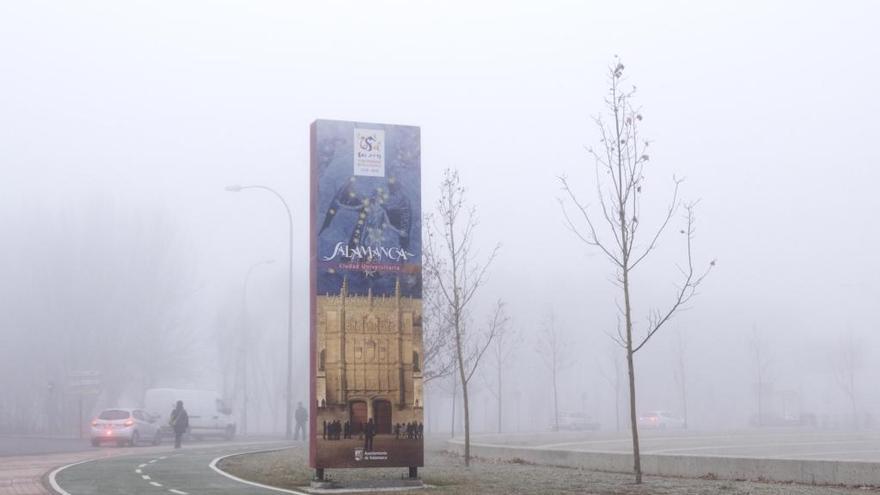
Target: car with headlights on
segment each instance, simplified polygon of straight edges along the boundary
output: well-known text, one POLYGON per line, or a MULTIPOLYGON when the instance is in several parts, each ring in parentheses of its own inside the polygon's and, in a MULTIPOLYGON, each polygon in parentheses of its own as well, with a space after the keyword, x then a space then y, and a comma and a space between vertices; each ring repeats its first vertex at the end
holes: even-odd
POLYGON ((683 429, 687 427, 684 419, 668 411, 651 411, 641 414, 638 418, 638 425, 640 428, 653 429, 683 429))
POLYGON ((157 446, 161 441, 160 428, 156 418, 141 409, 115 408, 103 410, 91 423, 91 442, 93 446, 98 446, 104 443, 114 443, 120 446, 128 445, 134 446, 145 441, 157 446))

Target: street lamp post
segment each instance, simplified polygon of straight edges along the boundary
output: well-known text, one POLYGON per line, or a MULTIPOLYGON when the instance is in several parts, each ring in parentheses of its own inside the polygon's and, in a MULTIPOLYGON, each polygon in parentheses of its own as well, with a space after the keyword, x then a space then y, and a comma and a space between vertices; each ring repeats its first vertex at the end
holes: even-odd
POLYGON ((293 290, 293 218, 289 206, 281 194, 269 187, 260 185, 249 185, 245 186, 237 185, 226 186, 226 190, 230 192, 239 192, 248 189, 259 189, 267 191, 273 194, 281 201, 287 213, 289 222, 289 243, 288 318, 287 367, 287 376, 285 398, 286 402, 285 425, 286 423, 285 436, 289 440, 292 436, 292 372, 293 318, 292 296, 293 290))
POLYGON ((247 370, 249 359, 248 345, 249 339, 249 328, 247 304, 247 293, 249 280, 254 270, 260 266, 274 263, 274 259, 269 259, 252 264, 247 272, 244 281, 242 297, 242 331, 241 336, 242 340, 241 347, 242 358, 241 361, 242 399, 241 434, 246 436, 248 428, 248 407, 249 403, 248 386, 248 374, 247 370))

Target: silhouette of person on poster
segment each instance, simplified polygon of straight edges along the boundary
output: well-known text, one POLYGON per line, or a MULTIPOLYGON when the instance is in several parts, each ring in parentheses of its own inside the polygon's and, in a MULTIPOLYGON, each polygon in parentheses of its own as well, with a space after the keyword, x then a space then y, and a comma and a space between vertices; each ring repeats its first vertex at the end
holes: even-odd
POLYGON ((369 452, 373 450, 373 440, 376 433, 376 427, 372 417, 370 418, 365 428, 364 436, 365 438, 365 451, 369 452))

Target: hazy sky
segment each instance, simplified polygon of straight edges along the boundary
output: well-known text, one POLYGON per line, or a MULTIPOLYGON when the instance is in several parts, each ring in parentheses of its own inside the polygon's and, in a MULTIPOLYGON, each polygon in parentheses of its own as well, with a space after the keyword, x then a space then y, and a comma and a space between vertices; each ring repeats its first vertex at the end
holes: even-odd
MULTIPOLYGON (((880 49, 876 28, 880 4, 868 1, 467 2, 443 1, 300 2, 224 1, 35 1, 0 3, 0 166, 3 172, 2 219, 26 218, 31 210, 73 209, 95 195, 112 202, 156 205, 173 213, 191 240, 206 298, 239 284, 248 266, 264 258, 286 259, 285 214, 272 197, 256 192, 229 194, 222 189, 232 183, 266 184, 283 192, 296 212, 297 291, 304 295, 307 282, 308 124, 318 118, 418 125, 422 127, 425 211, 433 200, 442 168, 458 167, 481 216, 480 239, 504 244, 485 297, 507 299, 518 326, 531 329, 552 306, 584 349, 606 349, 603 331, 613 327, 615 290, 608 282, 612 267, 565 231, 556 198, 561 195, 555 176, 566 173, 591 201, 593 164, 583 147, 597 143, 590 117, 602 111, 607 66, 620 54, 645 115, 644 131, 653 141, 645 204, 660 209, 669 196, 672 173, 686 177, 684 197, 700 199, 696 248, 701 264, 717 257, 718 265, 692 309, 677 321, 709 364, 725 349, 745 360, 745 337, 756 324, 777 344, 819 347, 848 325, 868 337, 878 329, 874 312, 880 289, 877 181, 880 49)), ((670 299, 681 243, 675 227, 636 281, 635 306, 640 315, 670 299)), ((305 325, 306 300, 299 297, 297 309, 305 325)), ((283 278, 283 262, 266 269, 283 278)), ((656 355, 667 353, 668 342, 657 345, 656 355)))

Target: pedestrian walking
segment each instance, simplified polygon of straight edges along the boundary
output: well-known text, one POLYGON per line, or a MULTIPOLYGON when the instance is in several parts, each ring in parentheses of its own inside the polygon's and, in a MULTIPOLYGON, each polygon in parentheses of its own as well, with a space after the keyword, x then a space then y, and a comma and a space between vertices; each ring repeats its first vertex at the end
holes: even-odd
POLYGON ((373 439, 376 433, 376 427, 372 417, 370 418, 365 428, 364 434, 365 438, 365 451, 370 452, 373 450, 373 439))
POLYGON ((174 448, 177 449, 181 448, 181 443, 183 435, 185 434, 189 427, 189 420, 187 411, 184 408, 183 401, 178 400, 170 416, 169 424, 173 430, 175 437, 175 443, 174 448))
POLYGON ((295 432, 294 439, 298 441, 301 432, 302 435, 302 440, 305 440, 305 425, 308 418, 308 414, 301 402, 299 402, 295 414, 296 427, 295 432))

